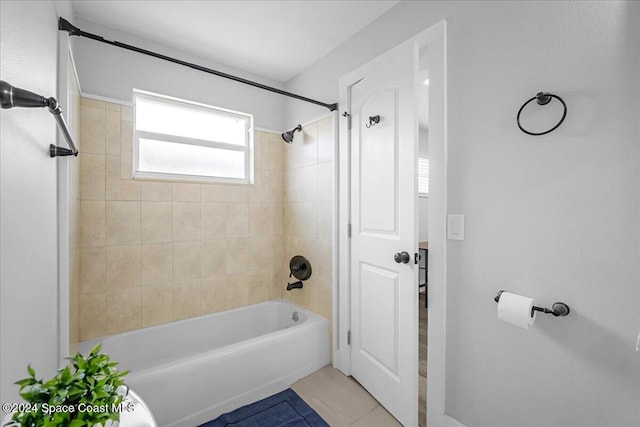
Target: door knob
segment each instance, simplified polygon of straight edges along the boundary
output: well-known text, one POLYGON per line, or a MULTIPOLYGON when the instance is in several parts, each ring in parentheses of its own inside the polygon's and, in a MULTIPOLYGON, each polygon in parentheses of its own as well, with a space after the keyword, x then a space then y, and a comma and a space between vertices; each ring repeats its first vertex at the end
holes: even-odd
POLYGON ((408 252, 404 251, 400 253, 396 253, 394 256, 394 259, 396 263, 405 263, 405 264, 409 263, 411 257, 410 256, 408 252))

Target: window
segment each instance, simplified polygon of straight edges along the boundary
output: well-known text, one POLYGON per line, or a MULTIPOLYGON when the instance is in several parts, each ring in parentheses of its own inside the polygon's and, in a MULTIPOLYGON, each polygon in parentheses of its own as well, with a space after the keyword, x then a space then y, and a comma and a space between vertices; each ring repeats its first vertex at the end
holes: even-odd
POLYGON ((134 90, 134 178, 248 183, 252 182, 253 169, 252 147, 253 119, 251 115, 141 91, 134 90))
POLYGON ((429 193, 429 161, 427 158, 419 157, 418 160, 418 183, 419 195, 427 196, 429 193))

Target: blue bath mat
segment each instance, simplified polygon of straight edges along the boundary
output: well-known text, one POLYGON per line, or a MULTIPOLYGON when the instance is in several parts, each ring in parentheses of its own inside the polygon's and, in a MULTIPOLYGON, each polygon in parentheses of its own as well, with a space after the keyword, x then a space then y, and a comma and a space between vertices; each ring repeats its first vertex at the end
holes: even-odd
POLYGON ((201 427, 330 427, 327 423, 290 388, 284 391, 222 415, 216 419, 200 426, 201 427))

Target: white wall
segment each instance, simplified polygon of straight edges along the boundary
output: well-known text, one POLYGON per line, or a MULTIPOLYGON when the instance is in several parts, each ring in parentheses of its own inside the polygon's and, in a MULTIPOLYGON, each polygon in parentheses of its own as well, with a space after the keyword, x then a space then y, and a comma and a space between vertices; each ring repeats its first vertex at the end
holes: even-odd
MULTIPOLYGON (((27 375, 26 366, 31 363, 40 378, 54 375, 58 362, 57 257, 56 160, 47 157, 49 144, 56 143, 56 127, 54 119, 46 109, 15 108, 0 111, 0 358, 0 402, 18 402, 18 387, 12 383, 27 375)), ((47 96, 56 96, 58 38, 56 10, 52 2, 1 1, 0 6, 0 78, 16 86, 47 96)))
MULTIPOLYGON (((286 89, 329 100, 337 98, 339 77, 442 19, 447 19, 448 91, 448 212, 466 214, 466 241, 448 243, 447 381, 446 412, 469 426, 602 426, 623 427, 640 425, 640 356, 634 350, 640 319, 640 128, 639 54, 640 2, 410 2, 405 0, 287 84, 286 89), (557 92, 570 106, 566 122, 556 131, 546 137, 529 137, 517 129, 514 118, 521 104, 540 90, 557 92), (496 320, 494 296, 500 288, 535 297, 542 306, 565 300, 573 310, 567 319, 541 315, 532 330, 524 331, 496 320)), ((302 122, 321 113, 317 107, 287 102, 287 123, 302 122)))
MULTIPOLYGON (((280 95, 166 61, 80 37, 72 37, 76 64, 83 94, 90 94, 130 103, 132 102, 132 89, 136 88, 253 114, 255 127, 276 130, 292 127, 283 122, 284 97, 280 95)), ((113 40, 143 48, 274 87, 283 88, 283 84, 273 81, 209 60, 202 58, 78 18, 73 23, 82 30, 113 40)))

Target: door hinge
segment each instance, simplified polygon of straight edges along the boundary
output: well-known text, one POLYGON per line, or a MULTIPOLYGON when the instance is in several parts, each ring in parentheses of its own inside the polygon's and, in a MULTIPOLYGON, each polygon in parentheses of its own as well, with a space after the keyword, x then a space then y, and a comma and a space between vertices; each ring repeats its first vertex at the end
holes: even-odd
POLYGON ((348 227, 348 237, 351 238, 352 236, 352 226, 349 222, 348 227))
POLYGON ((350 129, 352 128, 352 116, 348 112, 344 112, 342 115, 347 118, 347 128, 350 129))
POLYGON ((347 344, 350 345, 351 343, 351 333, 350 329, 347 333, 347 344))

